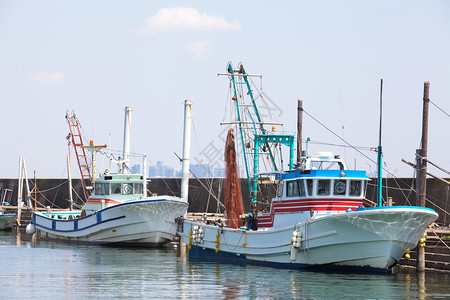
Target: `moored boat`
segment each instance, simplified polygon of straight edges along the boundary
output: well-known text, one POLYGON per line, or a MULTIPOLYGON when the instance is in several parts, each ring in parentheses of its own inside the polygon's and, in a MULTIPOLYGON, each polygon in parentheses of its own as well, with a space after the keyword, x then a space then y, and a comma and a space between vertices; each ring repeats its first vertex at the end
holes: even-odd
POLYGON ((0 230, 8 230, 12 229, 13 226, 15 221, 16 221, 16 214, 8 214, 0 212, 0 230))
MULTIPOLYGON (((437 219, 438 215, 434 210, 422 207, 363 207, 368 178, 365 171, 350 170, 340 157, 324 152, 312 157, 306 155, 298 162, 295 170, 293 164, 293 136, 289 134, 270 132, 264 129, 247 79, 250 75, 246 74, 242 65, 235 71, 230 64, 227 69, 233 87, 239 82, 234 77, 240 78, 239 83, 246 83, 248 92, 240 95, 235 92, 236 109, 254 107, 253 125, 253 168, 248 168, 250 197, 252 202, 252 212, 242 217, 245 222, 241 227, 234 228, 217 220, 185 219, 180 220, 179 234, 188 246, 190 259, 209 260, 242 263, 247 263, 285 268, 302 269, 307 268, 327 270, 333 269, 350 269, 360 271, 385 272, 397 263, 406 251, 415 247, 428 225, 437 219), (270 143, 282 143, 290 147, 289 171, 276 170, 271 174, 265 174, 273 177, 278 186, 277 195, 270 201, 268 212, 259 212, 256 205, 258 194, 257 184, 262 175, 258 168, 259 151, 264 151, 272 158, 270 143), (250 95, 252 104, 246 105, 241 101, 243 94, 250 95)), ((236 113, 243 147, 252 143, 244 142, 242 130, 244 122, 239 118, 242 114, 236 113)), ((236 146, 232 145, 226 145, 226 150, 236 146)))
MULTIPOLYGON (((147 179, 145 173, 146 166, 144 157, 144 174, 128 174, 124 161, 120 161, 121 173, 111 173, 106 170, 99 179, 95 179, 93 192, 88 199, 81 211, 62 214, 55 212, 35 212, 31 223, 27 228, 27 233, 33 233, 38 228, 42 238, 64 240, 74 242, 101 244, 117 244, 129 246, 159 246, 171 241, 176 233, 177 224, 174 222, 177 217, 184 216, 188 209, 187 192, 187 186, 182 185, 181 197, 169 196, 147 196, 147 179)), ((190 130, 190 119, 191 101, 185 101, 185 139, 183 147, 188 149, 189 145, 188 137, 190 130)), ((131 109, 126 107, 125 129, 131 127, 129 123, 131 109)), ((130 139, 125 130, 124 143, 129 143, 130 139)), ((123 149, 130 149, 125 144, 123 149)), ((186 156, 182 160, 189 160, 186 156)), ((129 156, 124 152, 124 157, 129 156)))

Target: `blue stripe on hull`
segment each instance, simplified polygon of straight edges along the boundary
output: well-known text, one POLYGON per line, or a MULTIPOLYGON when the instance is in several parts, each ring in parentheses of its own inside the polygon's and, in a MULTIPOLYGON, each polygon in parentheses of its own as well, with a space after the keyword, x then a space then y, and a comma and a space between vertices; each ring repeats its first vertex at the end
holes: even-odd
POLYGON ((66 242, 67 244, 86 245, 95 245, 109 247, 115 247, 138 248, 164 248, 167 242, 156 243, 157 242, 110 242, 94 241, 80 240, 76 240, 69 238, 54 238, 43 236, 38 237, 42 240, 60 242, 66 242))
POLYGON ((189 259, 194 262, 215 262, 236 264, 243 265, 249 264, 253 265, 277 268, 286 269, 291 269, 309 271, 316 271, 336 273, 361 273, 382 274, 386 274, 390 270, 369 267, 365 267, 343 266, 330 264, 318 265, 314 265, 294 263, 281 263, 265 261, 259 261, 247 259, 243 254, 239 256, 235 254, 220 251, 216 254, 215 250, 193 246, 189 252, 189 259))

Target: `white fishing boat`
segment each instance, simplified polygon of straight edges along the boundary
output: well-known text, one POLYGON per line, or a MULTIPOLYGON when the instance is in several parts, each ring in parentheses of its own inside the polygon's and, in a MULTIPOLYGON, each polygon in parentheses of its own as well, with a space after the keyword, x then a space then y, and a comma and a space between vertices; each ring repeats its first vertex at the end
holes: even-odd
MULTIPOLYGON (((253 165, 250 169, 247 164, 251 159, 244 160, 247 171, 252 209, 251 213, 239 217, 246 222, 240 224, 236 214, 227 212, 228 220, 194 219, 180 219, 178 232, 182 239, 188 246, 190 259, 206 261, 218 261, 238 263, 246 263, 284 268, 301 269, 307 268, 324 270, 349 269, 356 271, 385 272, 397 263, 406 251, 415 247, 429 224, 436 220, 438 216, 434 210, 423 207, 397 206, 363 208, 368 179, 365 171, 350 170, 340 157, 324 152, 312 157, 302 156, 295 169, 293 164, 294 138, 292 134, 270 132, 264 129, 264 124, 259 115, 248 80, 251 75, 246 74, 242 64, 237 71, 229 64, 227 73, 234 88, 234 95, 233 99, 236 103, 236 110, 247 109, 246 114, 250 114, 248 108, 253 106, 253 133, 251 142, 243 139, 251 135, 240 132, 240 139, 244 154, 249 145, 253 145, 253 165), (287 145, 290 149, 289 171, 276 170, 272 173, 261 174, 258 167, 258 160, 262 150, 270 159, 274 156, 270 151, 272 143, 287 145), (266 212, 259 212, 257 205, 259 195, 258 182, 263 178, 272 177, 278 186, 276 196, 272 199, 266 212), (236 84, 245 84, 248 92, 241 92, 245 89, 236 88, 236 84), (243 102, 246 93, 251 99, 250 105, 243 102)), ((245 123, 240 117, 245 113, 237 113, 236 123, 241 131, 245 123)), ((225 203, 239 197, 238 193, 231 193, 231 199, 225 198, 225 203)), ((226 149, 234 149, 234 143, 227 143, 226 149)), ((227 176, 235 171, 229 171, 227 160, 227 176)))
MULTIPOLYGON (((117 244, 131 246, 159 246, 173 240, 177 227, 175 219, 186 214, 188 206, 187 189, 187 178, 183 178, 181 197, 167 196, 147 196, 147 179, 145 175, 145 157, 144 160, 144 174, 128 174, 125 166, 120 173, 114 174, 107 171, 93 183, 94 189, 81 211, 60 213, 49 211, 45 213, 35 212, 31 223, 27 228, 27 233, 33 233, 37 228, 42 238, 64 240, 74 242, 102 244, 117 244)), ((185 123, 183 148, 183 168, 188 168, 191 110, 191 101, 185 101, 185 123)), ((132 108, 126 107, 124 143, 129 143, 130 114, 132 108)), ((124 149, 129 149, 129 145, 124 145, 124 149)), ((124 159, 129 155, 125 152, 124 159)), ((122 161, 121 165, 127 163, 122 161)), ((186 177, 187 172, 183 171, 186 177)))

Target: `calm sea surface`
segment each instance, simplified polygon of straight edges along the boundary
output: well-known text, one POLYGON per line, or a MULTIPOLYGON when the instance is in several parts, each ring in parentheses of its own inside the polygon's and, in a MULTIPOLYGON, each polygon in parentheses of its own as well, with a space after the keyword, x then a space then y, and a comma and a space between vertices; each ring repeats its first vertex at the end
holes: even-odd
POLYGON ((34 242, 25 234, 17 235, 13 232, 0 232, 1 271, 0 276, 0 295, 5 299, 95 299, 118 298, 171 299, 441 299, 450 298, 450 275, 428 273, 421 277, 414 273, 390 275, 333 274, 284 270, 263 267, 191 262, 172 248, 162 249, 132 249, 95 246, 73 245, 42 241, 34 242))

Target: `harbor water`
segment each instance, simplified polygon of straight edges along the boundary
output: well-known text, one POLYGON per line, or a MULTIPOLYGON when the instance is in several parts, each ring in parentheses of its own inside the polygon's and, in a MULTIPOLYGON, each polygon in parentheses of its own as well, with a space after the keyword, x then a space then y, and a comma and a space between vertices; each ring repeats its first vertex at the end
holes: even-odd
POLYGON ((156 249, 138 249, 79 245, 42 241, 34 241, 24 233, 0 232, 0 249, 2 264, 0 294, 5 299, 105 299, 116 298, 169 299, 443 299, 450 298, 450 275, 441 273, 427 273, 419 275, 413 272, 392 275, 344 274, 298 271, 269 268, 265 267, 195 262, 190 262, 180 249, 171 247, 156 249))

